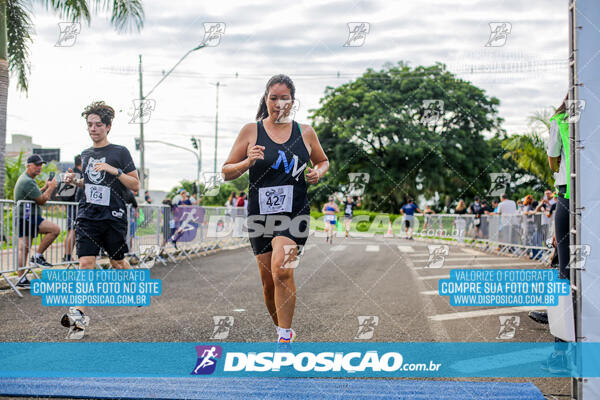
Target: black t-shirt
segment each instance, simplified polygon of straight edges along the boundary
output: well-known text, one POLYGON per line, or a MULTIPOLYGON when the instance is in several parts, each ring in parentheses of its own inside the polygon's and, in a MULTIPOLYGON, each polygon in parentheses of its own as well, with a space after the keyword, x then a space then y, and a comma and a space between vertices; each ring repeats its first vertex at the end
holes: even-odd
POLYGON ((83 170, 84 186, 83 194, 79 204, 78 219, 103 220, 111 220, 126 223, 127 219, 125 200, 128 196, 128 190, 119 180, 116 176, 104 171, 95 172, 93 168, 96 163, 106 163, 114 167, 119 168, 126 174, 135 170, 134 162, 127 148, 119 145, 111 144, 101 148, 90 147, 81 153, 83 170))
POLYGON ((474 214, 479 215, 483 213, 483 208, 481 204, 482 203, 475 202, 468 208, 470 209, 472 214, 474 214))
POLYGON ((344 202, 344 214, 347 216, 352 216, 353 214, 353 208, 356 207, 357 204, 353 201, 352 202, 348 202, 346 199, 344 202))
POLYGON ((490 213, 494 211, 494 210, 491 206, 486 204, 487 205, 483 206, 482 205, 481 214, 485 214, 485 212, 489 212, 490 213))

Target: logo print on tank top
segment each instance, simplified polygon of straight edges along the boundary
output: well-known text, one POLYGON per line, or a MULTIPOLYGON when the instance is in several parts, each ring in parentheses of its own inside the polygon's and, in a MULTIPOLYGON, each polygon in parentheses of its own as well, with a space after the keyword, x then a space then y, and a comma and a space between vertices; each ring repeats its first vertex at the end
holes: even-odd
POLYGON ((284 151, 278 150, 279 157, 276 161, 271 167, 274 169, 278 169, 281 163, 283 162, 285 173, 288 174, 291 172, 292 177, 293 177, 298 181, 300 175, 307 165, 305 162, 299 169, 298 166, 299 160, 298 156, 294 154, 292 160, 288 165, 288 161, 284 151))

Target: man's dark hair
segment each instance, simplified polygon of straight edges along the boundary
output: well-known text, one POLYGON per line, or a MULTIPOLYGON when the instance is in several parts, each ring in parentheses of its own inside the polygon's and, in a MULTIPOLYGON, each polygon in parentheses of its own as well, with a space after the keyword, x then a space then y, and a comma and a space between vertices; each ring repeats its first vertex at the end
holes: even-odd
POLYGON ((474 201, 480 201, 480 198, 477 196, 475 196, 474 199, 474 201))
POLYGON ((245 192, 242 191, 240 194, 240 198, 241 197, 245 196, 245 192))
POLYGON ((82 162, 81 155, 76 155, 74 159, 74 163, 75 167, 83 165, 82 164, 82 162))
POLYGON ((410 203, 414 201, 412 198, 408 198, 407 202, 410 203))
POLYGON ((87 120, 88 116, 94 114, 99 116, 102 122, 106 125, 112 125, 112 121, 115 115, 114 109, 108 105, 103 101, 98 101, 92 103, 86 107, 84 111, 82 112, 82 116, 87 120))

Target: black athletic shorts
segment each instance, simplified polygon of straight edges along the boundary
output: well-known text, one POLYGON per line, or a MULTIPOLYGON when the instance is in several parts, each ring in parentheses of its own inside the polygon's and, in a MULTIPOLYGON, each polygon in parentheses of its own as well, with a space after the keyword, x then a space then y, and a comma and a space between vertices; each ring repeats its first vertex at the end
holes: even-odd
POLYGON ((123 259, 128 250, 126 238, 127 234, 127 227, 125 223, 121 223, 111 220, 99 220, 77 219, 75 227, 77 238, 76 240, 78 257, 91 256, 98 256, 103 248, 110 259, 118 261, 123 259))
POLYGON ((34 220, 27 219, 21 218, 17 219, 18 227, 18 237, 28 237, 32 239, 37 236, 39 226, 44 220, 40 215, 36 215, 34 220))
POLYGON ((247 221, 247 229, 250 242, 255 255, 267 253, 273 251, 271 242, 274 237, 282 236, 287 237, 294 241, 299 246, 304 246, 307 240, 309 233, 310 215, 302 215, 292 218, 290 214, 272 214, 268 215, 260 215, 248 216, 247 221), (274 218, 287 217, 288 221, 275 221, 271 224, 267 223, 269 218, 274 218), (273 226, 273 229, 268 228, 273 226))

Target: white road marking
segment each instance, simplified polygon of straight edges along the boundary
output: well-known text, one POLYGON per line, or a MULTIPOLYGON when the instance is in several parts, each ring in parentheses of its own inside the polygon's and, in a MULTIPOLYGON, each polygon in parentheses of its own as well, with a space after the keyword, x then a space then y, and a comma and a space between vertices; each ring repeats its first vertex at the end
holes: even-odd
POLYGON ((476 250, 468 248, 461 248, 462 252, 463 252, 468 254, 479 255, 486 254, 481 251, 476 250))
POLYGON ((439 291, 437 290, 432 290, 430 291, 424 291, 420 292, 420 294, 425 295, 438 295, 439 293, 439 291))
POLYGON ((344 245, 336 245, 332 247, 331 246, 331 251, 342 251, 346 249, 348 247, 344 245))
POLYGON ((366 251, 369 252, 379 252, 380 248, 378 245, 367 245, 366 247, 366 251))
POLYGON ((418 279, 421 280, 426 280, 443 279, 449 279, 450 277, 450 275, 432 275, 430 276, 419 276, 418 279))
MULTIPOLYGON (((451 261, 498 261, 515 260, 515 258, 501 257, 473 257, 475 256, 467 257, 446 256, 445 259, 446 262, 451 261)), ((412 262, 428 262, 429 260, 427 257, 422 259, 413 259, 412 262)))
POLYGON ((400 251, 404 253, 414 253, 414 248, 411 246, 399 245, 397 246, 400 251))
POLYGON ((497 315, 514 313, 519 312, 524 312, 536 310, 544 310, 544 307, 523 306, 521 307, 505 307, 488 309, 472 311, 452 313, 446 314, 441 314, 430 316, 429 315, 429 319, 436 321, 443 321, 460 319, 481 317, 493 315, 497 315))
POLYGON ((451 269, 474 268, 492 268, 515 267, 538 267, 541 265, 538 263, 516 263, 504 263, 495 265, 485 264, 461 265, 444 265, 440 268, 418 267, 412 268, 415 270, 421 270, 426 269, 430 270, 435 269, 451 269))

